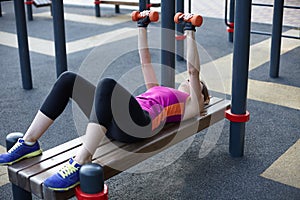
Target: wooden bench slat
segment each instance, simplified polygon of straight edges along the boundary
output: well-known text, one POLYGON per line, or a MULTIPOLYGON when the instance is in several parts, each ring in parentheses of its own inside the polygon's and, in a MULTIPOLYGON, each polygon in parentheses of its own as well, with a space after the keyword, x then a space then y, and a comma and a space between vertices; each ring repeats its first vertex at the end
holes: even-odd
POLYGON ((105 4, 120 5, 126 5, 133 6, 137 6, 140 4, 137 2, 132 2, 118 1, 103 1, 101 0, 100 3, 101 4, 105 4))
POLYGON ((52 4, 51 0, 33 0, 33 2, 34 6, 39 7, 50 6, 52 4))
MULTIPOLYGON (((117 1, 111 0, 113 1, 107 0, 101 0, 100 4, 107 4, 116 5, 139 6, 139 2, 133 1, 117 1)), ((34 0, 33 2, 34 6, 39 7, 50 6, 52 4, 51 0, 34 0)), ((154 3, 150 3, 151 5, 151 7, 160 7, 161 5, 161 3, 157 3, 158 2, 154 3)), ((6 0, 4 1, 8 1, 10 0, 6 0)), ((4 0, 0 0, 2 1, 4 0)))

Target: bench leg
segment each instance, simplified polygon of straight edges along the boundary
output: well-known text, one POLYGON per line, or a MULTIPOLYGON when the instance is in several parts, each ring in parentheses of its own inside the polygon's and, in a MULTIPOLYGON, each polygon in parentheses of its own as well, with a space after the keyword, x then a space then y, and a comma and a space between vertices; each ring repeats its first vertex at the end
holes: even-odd
POLYGON ((120 6, 119 5, 115 5, 115 13, 120 13, 120 6))
POLYGON ((26 2, 27 12, 27 17, 29 21, 32 21, 33 20, 32 7, 32 1, 31 0, 27 0, 26 2))
POLYGON ((16 200, 32 200, 32 194, 29 192, 13 184, 12 183, 13 199, 16 200))
POLYGON ((51 3, 50 8, 50 13, 52 17, 53 15, 53 8, 51 3))
POLYGON ((100 17, 101 16, 100 9, 100 1, 99 0, 95 0, 94 4, 95 2, 95 15, 96 17, 100 17))
MULTIPOLYGON (((16 200, 32 200, 32 194, 29 192, 21 188, 14 184, 12 184, 13 199, 16 200)), ((15 132, 16 133, 11 133, 7 135, 6 140, 6 145, 7 151, 17 142, 18 138, 23 137, 23 133, 15 132)))

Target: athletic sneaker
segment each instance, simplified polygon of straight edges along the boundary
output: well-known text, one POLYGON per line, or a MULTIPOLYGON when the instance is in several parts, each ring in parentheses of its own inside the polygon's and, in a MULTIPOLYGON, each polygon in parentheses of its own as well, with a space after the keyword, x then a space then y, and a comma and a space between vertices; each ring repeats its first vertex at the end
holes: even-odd
POLYGON ((45 180, 44 185, 48 188, 52 190, 59 191, 66 191, 72 188, 73 188, 79 184, 79 170, 81 166, 80 164, 79 164, 71 158, 68 163, 55 174, 45 180))
POLYGON ((7 153, 1 154, 0 155, 0 165, 11 165, 14 163, 26 158, 29 158, 40 155, 42 153, 42 149, 41 151, 38 141, 37 143, 36 141, 34 145, 29 145, 25 144, 25 141, 21 138, 19 138, 17 142, 14 145, 7 153))

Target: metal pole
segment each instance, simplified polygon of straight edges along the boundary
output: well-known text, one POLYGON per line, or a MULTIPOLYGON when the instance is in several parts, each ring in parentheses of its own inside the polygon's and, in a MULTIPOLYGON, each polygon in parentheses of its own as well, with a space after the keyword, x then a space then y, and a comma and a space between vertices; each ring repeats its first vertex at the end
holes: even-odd
MULTIPOLYGON (((184 40, 176 40, 176 57, 178 61, 183 60, 184 60, 184 40)), ((184 13, 184 0, 177 0, 176 8, 176 12, 180 12, 184 13)), ((183 26, 180 24, 176 24, 176 28, 177 34, 178 36, 182 36, 184 33, 183 26)))
POLYGON ((279 75, 280 58, 281 46, 282 26, 283 18, 283 12, 284 0, 274 0, 273 22, 272 31, 271 51, 270 62, 270 77, 275 78, 277 78, 279 75))
POLYGON ((64 17, 63 0, 54 0, 52 1, 53 11, 53 26, 54 30, 55 50, 56 66, 57 78, 62 72, 67 71, 67 60, 66 49, 65 32, 64 17))
POLYGON ((32 89, 32 79, 31 74, 30 59, 29 54, 28 39, 26 22, 25 11, 24 1, 22 0, 14 0, 14 7, 16 23, 17 36, 18 40, 18 45, 20 62, 22 79, 22 84, 24 89, 32 89))
MULTIPOLYGON (((229 13, 229 25, 232 27, 230 28, 234 28, 234 14, 235 0, 230 0, 229 13)), ((228 40, 229 42, 233 42, 233 32, 229 31, 231 32, 228 32, 228 40)))
POLYGON ((100 17, 101 16, 100 9, 100 2, 101 4, 100 0, 95 0, 94 5, 95 3, 95 15, 96 17, 100 17))
MULTIPOLYGON (((248 79, 249 59, 250 37, 251 8, 251 0, 248 1, 244 0, 236 0, 235 5, 236 6, 235 13, 235 20, 234 41, 233 64, 232 89, 232 99, 231 112, 236 115, 242 115, 246 114, 247 89, 248 79)), ((244 150, 245 123, 246 122, 234 122, 230 121, 230 143, 229 150, 230 154, 234 157, 239 157, 243 156, 244 150)))
MULTIPOLYGON (((21 188, 14 184, 12 184, 13 199, 16 200, 31 200, 32 198, 32 197, 31 193, 21 188)), ((11 133, 7 135, 6 140, 6 145, 7 151, 12 148, 14 144, 18 141, 18 138, 22 138, 24 134, 17 132, 15 133, 11 133)))
POLYGON ((147 0, 139 0, 139 11, 141 12, 147 9, 147 0))
POLYGON ((115 13, 120 13, 120 6, 119 5, 115 5, 115 13))
POLYGON ((27 17, 29 21, 32 21, 33 20, 32 7, 32 1, 30 0, 26 0, 27 13, 27 17))
POLYGON ((2 10, 1 1, 0 4, 0 17, 2 17, 2 10))
POLYGON ((175 9, 175 1, 173 0, 162 0, 161 5, 161 61, 162 69, 161 73, 162 85, 170 87, 175 87, 175 32, 175 25, 174 21, 175 9))

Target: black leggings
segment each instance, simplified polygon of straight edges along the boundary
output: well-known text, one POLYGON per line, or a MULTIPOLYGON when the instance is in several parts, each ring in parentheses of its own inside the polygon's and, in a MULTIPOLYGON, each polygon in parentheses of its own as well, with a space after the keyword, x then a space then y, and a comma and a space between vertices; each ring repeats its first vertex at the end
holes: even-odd
POLYGON ((90 120, 90 122, 96 123, 104 126, 108 130, 106 134, 108 138, 129 143, 138 141, 144 138, 150 137, 152 135, 151 126, 151 120, 148 112, 144 111, 134 97, 130 93, 114 80, 109 78, 106 78, 100 81, 96 87, 81 76, 71 72, 63 72, 57 80, 41 107, 39 110, 54 121, 64 110, 67 105, 70 98, 72 98, 78 105, 83 112, 90 120))

